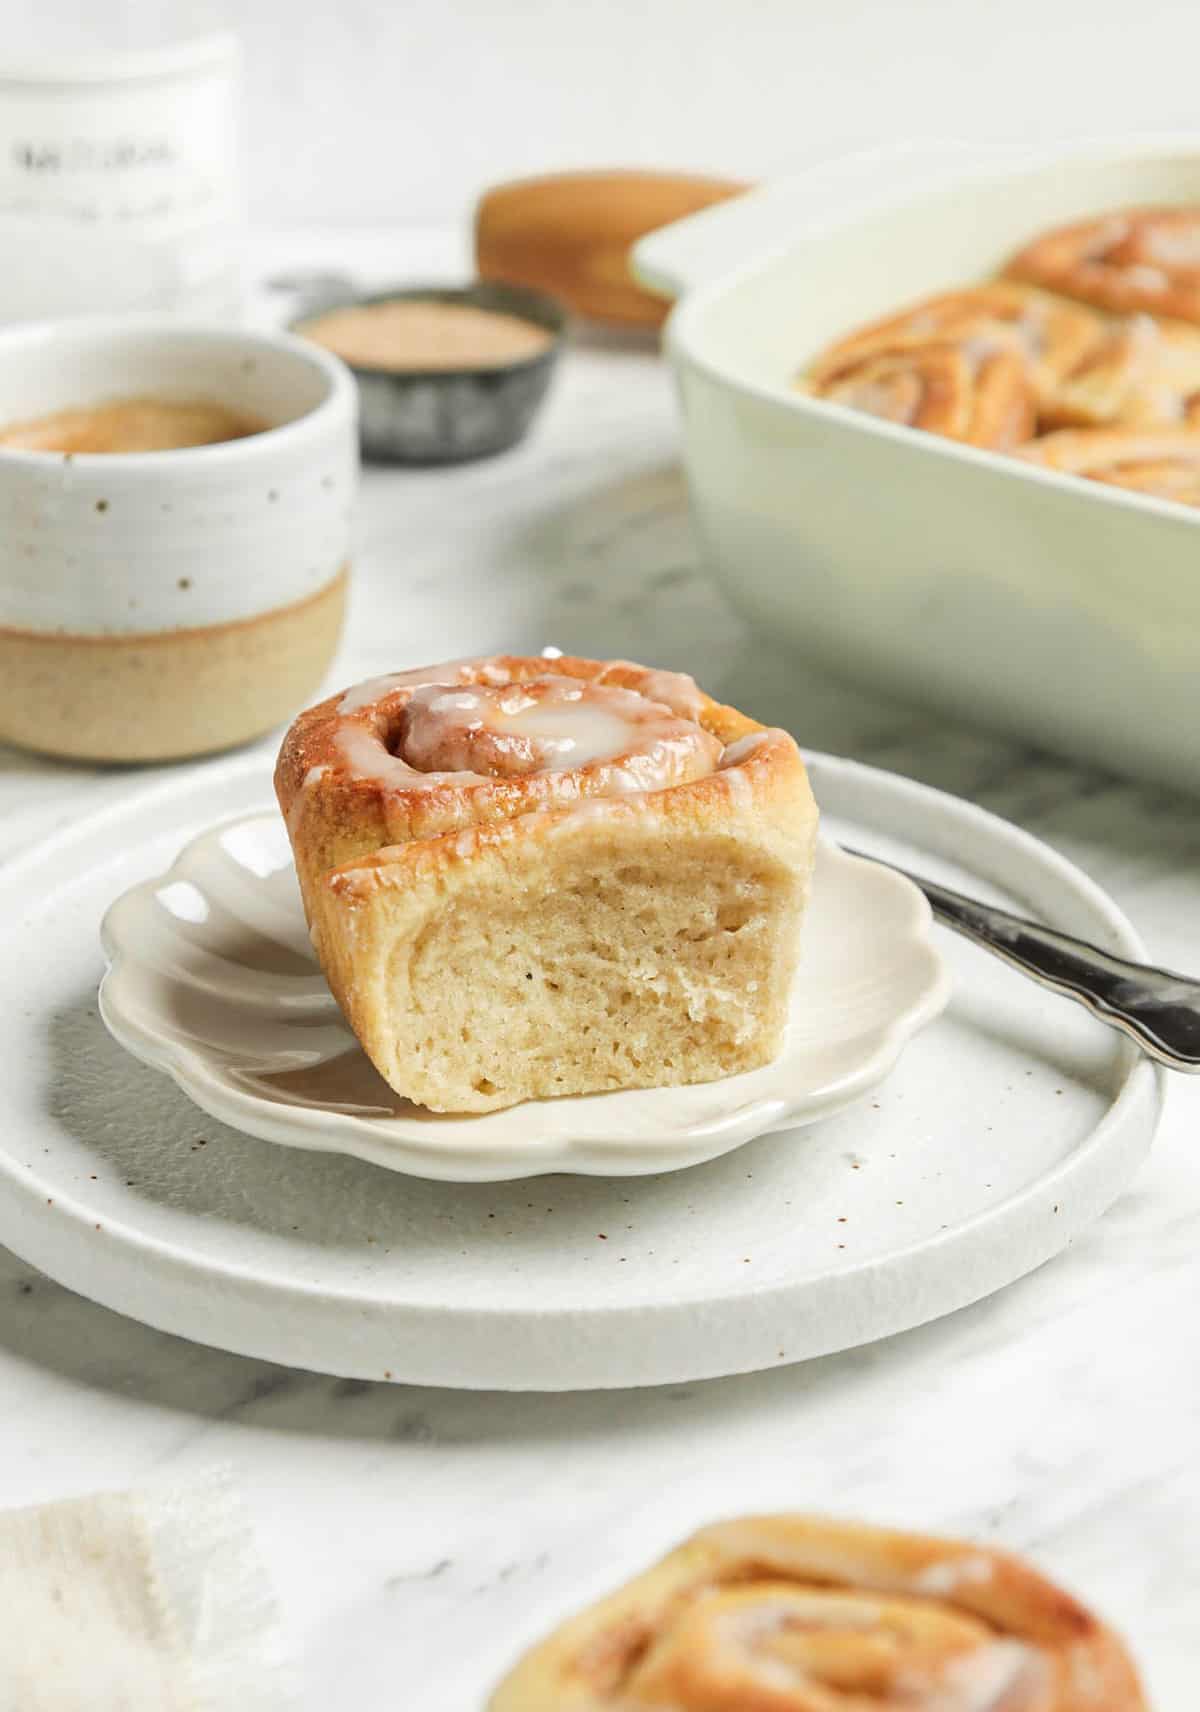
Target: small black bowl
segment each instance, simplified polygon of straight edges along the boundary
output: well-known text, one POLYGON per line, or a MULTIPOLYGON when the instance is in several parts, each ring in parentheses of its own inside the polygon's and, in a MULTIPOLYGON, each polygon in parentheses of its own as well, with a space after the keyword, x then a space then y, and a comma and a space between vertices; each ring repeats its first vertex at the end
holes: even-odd
POLYGON ((349 364, 360 392, 360 439, 364 457, 374 461, 424 465, 459 462, 489 456, 514 446, 525 434, 545 396, 564 341, 567 314, 554 298, 532 289, 495 283, 481 283, 461 288, 410 286, 366 295, 335 294, 307 306, 303 317, 291 322, 290 330, 303 336, 305 327, 333 308, 406 300, 458 304, 515 316, 550 332, 553 342, 533 355, 499 367, 392 371, 349 364))

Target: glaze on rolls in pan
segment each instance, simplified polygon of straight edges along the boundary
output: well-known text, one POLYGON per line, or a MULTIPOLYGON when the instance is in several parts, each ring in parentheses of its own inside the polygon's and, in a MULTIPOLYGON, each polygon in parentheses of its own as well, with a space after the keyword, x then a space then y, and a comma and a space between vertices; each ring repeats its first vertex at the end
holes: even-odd
POLYGON ((1106 322, 1092 311, 1015 282, 996 282, 935 294, 843 337, 826 350, 807 372, 807 387, 825 397, 825 387, 837 375, 881 352, 917 351, 928 345, 978 350, 1004 349, 1017 355, 1038 400, 1051 398, 1067 375, 1073 372, 1105 338, 1106 322))
POLYGON ((1065 427, 1200 427, 1200 329, 1140 315, 1113 324, 1045 400, 1040 426, 1047 431, 1065 427))
POLYGON ((1200 323, 1200 209, 1193 207, 1141 207, 1116 211, 1054 229, 1038 236, 1014 257, 1005 271, 1011 278, 1032 283, 1115 314, 1141 312, 1200 323))
POLYGON ((1016 1558, 972 1545, 802 1517, 761 1517, 710 1526, 614 1595, 570 1620, 524 1658, 494 1694, 489 1712, 843 1712, 1147 1712, 1134 1665, 1116 1635, 1065 1593, 1016 1558))
POLYGON ((436 1111, 486 1111, 530 1098, 711 1080, 767 1062, 781 1043, 814 849, 817 814, 794 740, 711 700, 688 677, 621 662, 505 656, 390 674, 345 691, 301 715, 285 738, 275 775, 313 940, 330 985, 367 1054, 394 1090, 436 1111))
POLYGON ((1121 209, 1037 236, 1009 263, 1005 277, 928 296, 842 336, 812 359, 794 382, 798 391, 916 429, 1128 490, 1200 508, 1200 492, 1192 475, 1200 442, 1200 207, 1121 209), (1129 435, 1126 449, 1115 442, 1059 437, 1074 430, 1129 435), (1162 449, 1141 459, 1137 443, 1154 437, 1162 449))
POLYGON ((1030 438, 1036 422, 1036 400, 1029 368, 1022 355, 1003 341, 983 336, 968 341, 911 344, 902 341, 894 347, 870 348, 821 365, 821 373, 803 380, 800 388, 814 396, 900 424, 978 446, 1007 451, 1030 438))
POLYGON ((1154 497, 1200 507, 1200 432, 1116 429, 1066 430, 1049 434, 1021 449, 1018 455, 1031 464, 1154 497))

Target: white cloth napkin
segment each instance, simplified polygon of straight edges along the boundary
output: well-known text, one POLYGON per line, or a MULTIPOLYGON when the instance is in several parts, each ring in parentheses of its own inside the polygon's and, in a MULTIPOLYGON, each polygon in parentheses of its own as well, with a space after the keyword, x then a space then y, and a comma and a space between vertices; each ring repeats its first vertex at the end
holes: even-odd
POLYGON ((284 1667, 275 1606, 245 1518, 225 1471, 215 1471, 185 1485, 99 1495, 0 1513, 0 1712, 283 1712, 292 1702, 290 1673, 284 1667))

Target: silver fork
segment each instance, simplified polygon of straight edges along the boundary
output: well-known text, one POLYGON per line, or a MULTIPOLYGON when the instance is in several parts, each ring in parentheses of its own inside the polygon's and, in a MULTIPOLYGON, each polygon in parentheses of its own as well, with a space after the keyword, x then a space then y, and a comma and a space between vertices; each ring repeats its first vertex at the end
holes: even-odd
POLYGON ((881 863, 906 876, 925 895, 937 920, 1014 966, 1041 985, 1077 1001, 1106 1024, 1127 1034, 1150 1056, 1173 1070, 1200 1073, 1200 982, 1168 970, 1123 959, 1081 939, 973 899, 876 856, 846 846, 847 853, 881 863))

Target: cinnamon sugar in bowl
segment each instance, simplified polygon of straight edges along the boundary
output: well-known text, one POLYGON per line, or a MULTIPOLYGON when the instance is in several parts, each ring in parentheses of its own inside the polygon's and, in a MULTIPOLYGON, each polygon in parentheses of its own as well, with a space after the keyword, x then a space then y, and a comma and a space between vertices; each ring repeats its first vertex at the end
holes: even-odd
POLYGON ((501 369, 543 353, 555 342, 549 329, 507 312, 482 308, 472 303, 416 297, 352 304, 333 309, 304 325, 304 336, 327 348, 353 367, 399 373, 451 370, 501 369))
POLYGON ((171 317, 121 316, 18 325, 0 333, 0 739, 52 754, 101 761, 148 761, 187 757, 243 742, 286 720, 317 691, 340 637, 348 571, 350 517, 357 477, 354 385, 338 359, 286 334, 189 325, 171 317))
POLYGON ((464 288, 409 287, 348 300, 329 301, 292 325, 295 332, 341 357, 351 368, 361 393, 361 443, 366 456, 382 461, 421 464, 456 462, 493 454, 515 445, 527 432, 547 392, 563 339, 566 315, 555 299, 525 287, 478 283, 464 288))

